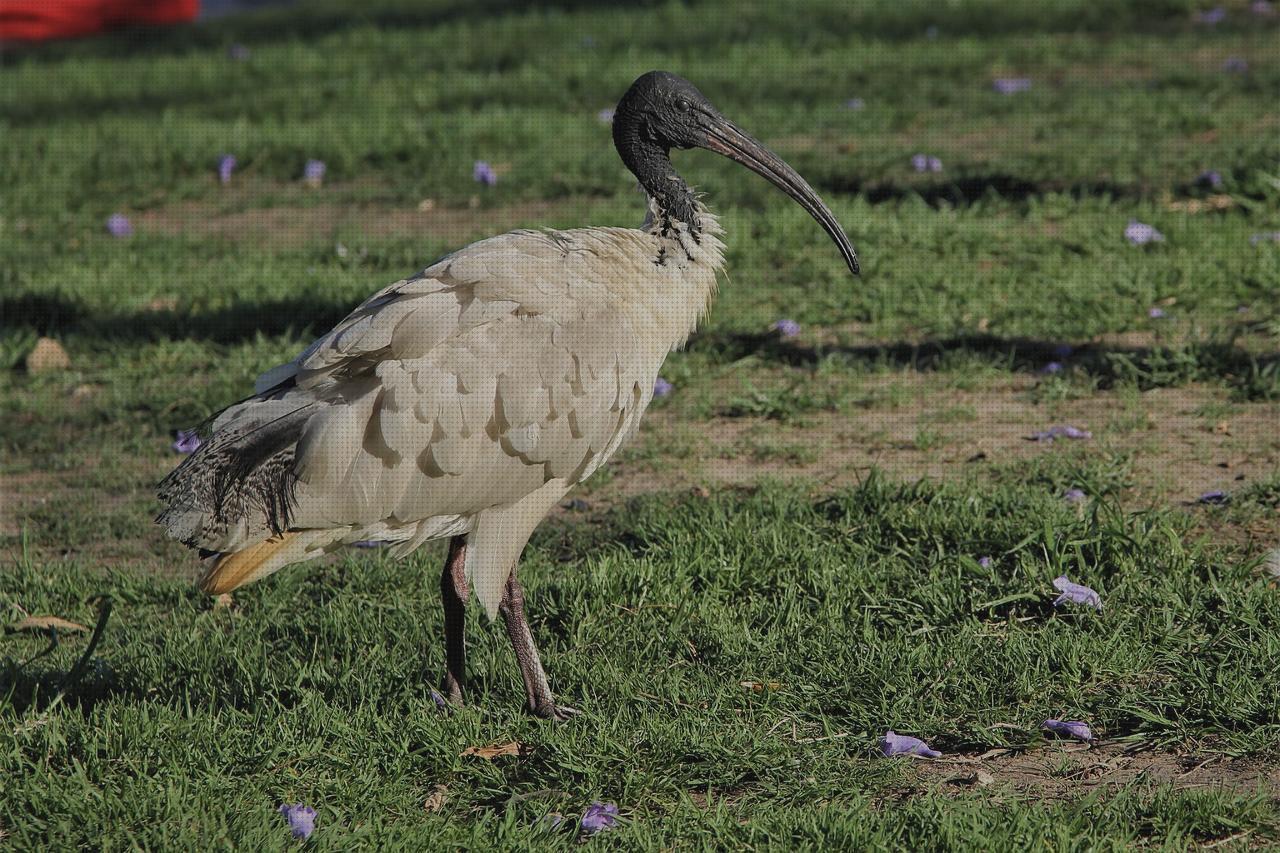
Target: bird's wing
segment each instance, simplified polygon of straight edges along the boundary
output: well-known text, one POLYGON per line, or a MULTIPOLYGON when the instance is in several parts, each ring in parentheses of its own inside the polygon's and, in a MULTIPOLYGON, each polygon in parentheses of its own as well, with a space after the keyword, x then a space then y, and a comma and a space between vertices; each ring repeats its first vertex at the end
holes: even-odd
POLYGON ((609 289, 588 259, 578 259, 554 233, 516 232, 473 244, 414 277, 394 284, 374 295, 290 364, 264 374, 258 385, 276 386, 291 377, 297 392, 326 402, 308 421, 297 444, 295 527, 413 523, 445 515, 462 515, 516 502, 554 478, 572 485, 596 469, 637 426, 659 365, 620 356, 636 332, 608 298, 609 289))

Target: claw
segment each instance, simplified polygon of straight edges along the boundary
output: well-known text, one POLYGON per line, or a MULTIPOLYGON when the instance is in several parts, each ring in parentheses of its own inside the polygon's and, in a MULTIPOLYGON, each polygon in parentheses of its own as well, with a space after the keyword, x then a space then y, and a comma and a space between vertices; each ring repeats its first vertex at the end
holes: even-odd
POLYGON ((557 722, 566 722, 574 717, 583 715, 580 710, 567 706, 553 705, 533 707, 529 711, 535 716, 544 719, 553 720, 557 722))

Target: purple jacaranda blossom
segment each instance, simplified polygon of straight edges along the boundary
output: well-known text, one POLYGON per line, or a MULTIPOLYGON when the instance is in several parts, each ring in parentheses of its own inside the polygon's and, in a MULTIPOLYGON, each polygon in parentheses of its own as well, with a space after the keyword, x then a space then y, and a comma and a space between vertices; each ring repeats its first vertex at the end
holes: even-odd
POLYGON ((1166 311, 1160 307, 1152 307, 1147 311, 1149 319, 1163 319, 1167 317, 1166 311))
POLYGON ((1040 373, 1050 375, 1060 373, 1063 369, 1063 365, 1057 361, 1052 361, 1047 363, 1040 369, 1040 373))
POLYGON ((1249 6, 1250 12, 1256 16, 1263 17, 1271 16, 1275 11, 1273 4, 1267 0, 1253 0, 1249 6))
POLYGON ((313 832, 317 812, 313 808, 300 804, 283 804, 277 810, 286 817, 293 837, 305 841, 313 832))
POLYGON ((989 568, 993 563, 992 557, 988 556, 981 556, 977 561, 979 565, 983 568, 989 568))
POLYGON ((1155 227, 1135 220, 1130 220, 1124 231, 1125 238, 1133 245, 1143 245, 1153 242, 1162 242, 1165 238, 1155 227))
POLYGON ((1064 500, 1070 503, 1077 503, 1085 499, 1087 494, 1082 490, 1077 488, 1073 488, 1065 491, 1062 496, 1064 500))
POLYGON ((1067 425, 1055 425, 1046 430, 1037 432, 1029 436, 1029 440, 1051 442, 1059 438, 1065 438, 1075 440, 1083 440, 1093 438, 1090 431, 1067 425))
POLYGON ((997 78, 992 83, 992 88, 998 93, 1008 95, 1027 91, 1032 87, 1032 82, 1030 78, 997 78))
POLYGON ((585 810, 581 820, 581 826, 584 832, 592 834, 614 827, 618 820, 618 805, 611 803, 594 802, 585 810))
POLYGON ((1221 505, 1229 502, 1229 495, 1223 491, 1219 490, 1211 490, 1202 494, 1197 498, 1197 502, 1203 504, 1221 505))
POLYGON ((177 430, 176 439, 172 444, 172 448, 175 452, 183 454, 189 454, 194 452, 200 447, 202 443, 197 430, 177 430))
POLYGON ((1066 359, 1075 353, 1075 347, 1069 344, 1060 344, 1053 347, 1052 354, 1056 359, 1066 359))
POLYGON ((237 164, 237 159, 234 155, 226 154, 219 158, 217 169, 220 183, 224 185, 229 183, 233 172, 237 164))
POLYGON ((448 703, 444 696, 438 691, 431 688, 430 693, 431 697, 438 710, 442 712, 446 712, 450 709, 448 703))
POLYGON ((597 117, 600 122, 604 124, 612 124, 614 118, 615 112, 614 108, 604 108, 597 113, 597 117))
POLYGON ((942 163, 939 158, 922 154, 915 154, 911 159, 911 163, 914 170, 918 172, 941 172, 943 169, 942 163))
POLYGON ((1256 246, 1266 242, 1275 242, 1280 243, 1280 231, 1273 231, 1271 232, 1264 232, 1256 233, 1250 236, 1249 241, 1251 245, 1256 246))
POLYGON ((1226 18, 1227 12, 1223 7, 1219 6, 1211 9, 1197 12, 1193 17, 1194 21, 1198 23, 1211 26, 1222 22, 1226 18))
POLYGON ((1089 726, 1081 721, 1065 721, 1054 719, 1047 719, 1042 723, 1041 728, 1050 731, 1086 742, 1092 743, 1094 739, 1089 726))
POLYGON ((1053 585, 1061 593, 1053 602, 1054 606, 1060 606, 1064 603, 1069 602, 1088 606, 1098 610, 1103 609, 1099 593, 1087 586, 1076 584, 1063 575, 1053 580, 1053 585))
POLYGON ((1223 179, 1220 173, 1216 170, 1207 170, 1200 173, 1196 179, 1196 184, 1207 188, 1217 189, 1223 187, 1223 179))
POLYGON ((783 338, 788 338, 797 336, 801 330, 801 326, 794 320, 787 318, 781 318, 769 326, 770 330, 778 332, 783 338))
POLYGON ((659 376, 655 381, 653 391, 653 397, 664 397, 670 394, 674 388, 673 384, 659 376))
POLYGON ((496 173, 488 162, 484 161, 475 161, 473 168, 473 180, 491 187, 497 183, 498 178, 496 173))
POLYGON ((314 187, 320 185, 323 181, 326 171, 326 166, 324 162, 316 159, 308 159, 304 167, 303 176, 305 182, 309 185, 314 187))
POLYGON ((251 53, 248 47, 239 43, 233 43, 228 47, 227 52, 228 57, 235 61, 245 61, 249 58, 251 53))
POLYGON ((106 231, 114 237, 121 238, 133 235, 133 227, 129 219, 124 215, 120 213, 113 213, 108 218, 106 222, 106 231))
POLYGON ((942 753, 931 748, 923 741, 913 737, 899 735, 890 729, 879 741, 879 747, 881 754, 887 757, 906 754, 935 758, 940 757, 942 753))
POLYGON ((845 109, 855 111, 862 110, 865 106, 865 102, 863 98, 855 97, 845 101, 843 105, 845 109))
POLYGON ((1248 63, 1244 58, 1238 57, 1228 57, 1222 64, 1222 71, 1229 73, 1244 73, 1248 71, 1248 63))

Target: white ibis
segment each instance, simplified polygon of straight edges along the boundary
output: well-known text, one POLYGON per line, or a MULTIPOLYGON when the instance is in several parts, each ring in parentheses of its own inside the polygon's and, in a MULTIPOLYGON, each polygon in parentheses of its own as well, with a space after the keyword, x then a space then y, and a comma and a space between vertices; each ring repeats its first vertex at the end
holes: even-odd
POLYGON ((444 685, 451 702, 462 703, 465 674, 463 608, 473 593, 491 618, 501 612, 520 667, 531 712, 559 720, 574 712, 555 703, 529 627, 515 565, 533 529, 570 488, 600 467, 635 433, 667 353, 683 345, 709 306, 723 260, 719 223, 671 165, 669 150, 699 147, 724 155, 766 178, 804 207, 834 240, 853 274, 859 272, 855 251, 830 210, 804 180, 776 155, 724 118, 694 86, 674 74, 654 71, 639 77, 617 105, 613 127, 615 149, 648 195, 648 214, 640 228, 593 227, 568 230, 520 230, 478 241, 373 295, 294 360, 263 373, 252 396, 217 414, 208 440, 160 483, 160 524, 210 561, 199 585, 210 594, 222 593, 358 540, 390 543, 399 557, 429 540, 452 537, 441 581, 445 610, 446 670, 444 685))

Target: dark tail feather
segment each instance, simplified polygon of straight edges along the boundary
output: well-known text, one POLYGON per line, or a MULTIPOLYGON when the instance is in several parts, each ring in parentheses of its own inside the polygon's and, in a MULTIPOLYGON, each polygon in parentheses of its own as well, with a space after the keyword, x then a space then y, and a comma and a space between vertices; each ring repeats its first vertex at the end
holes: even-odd
POLYGON ((237 413, 159 484, 159 497, 165 506, 156 520, 167 528, 170 535, 194 547, 224 551, 242 528, 249 534, 259 530, 278 536, 288 529, 295 500, 296 477, 293 464, 296 445, 317 404, 314 400, 265 420, 261 409, 275 408, 276 400, 245 403, 243 414, 237 413))

